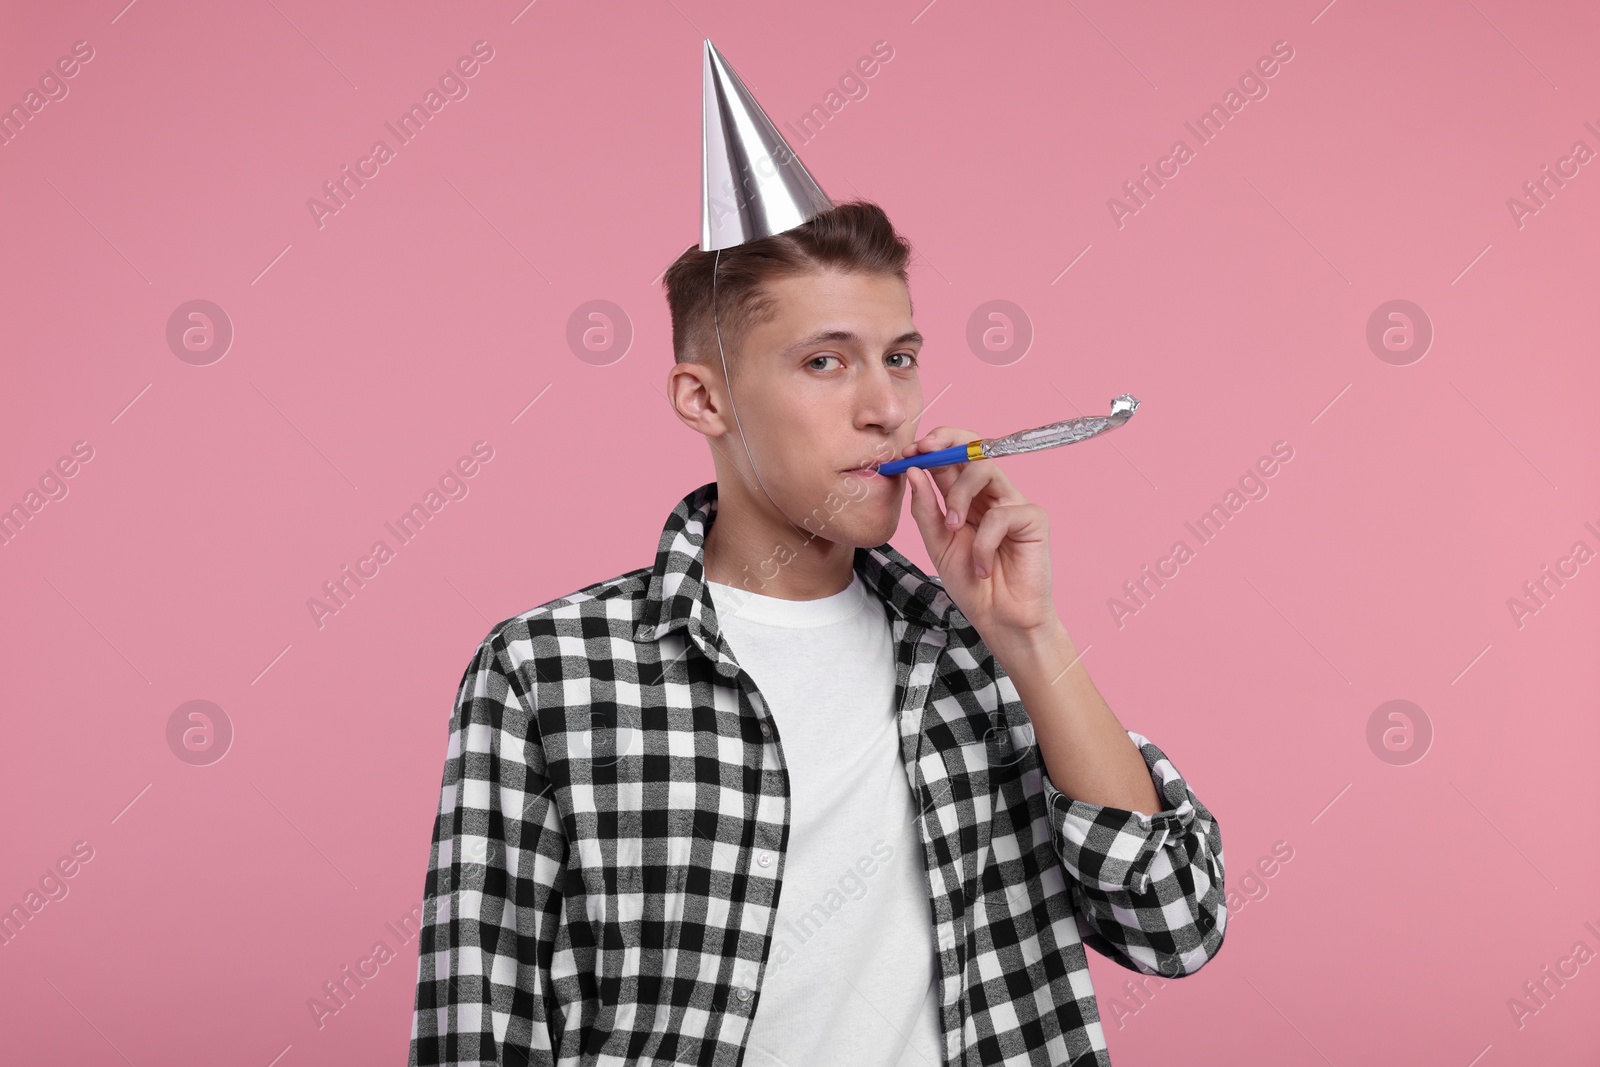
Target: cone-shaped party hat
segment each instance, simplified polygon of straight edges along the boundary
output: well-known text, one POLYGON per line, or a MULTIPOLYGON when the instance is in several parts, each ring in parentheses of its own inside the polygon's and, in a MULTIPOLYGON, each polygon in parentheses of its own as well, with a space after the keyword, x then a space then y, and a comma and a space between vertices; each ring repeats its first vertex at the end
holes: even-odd
POLYGON ((708 251, 731 247, 791 229, 834 206, 719 51, 708 38, 704 44, 703 110, 703 206, 701 250, 708 251))

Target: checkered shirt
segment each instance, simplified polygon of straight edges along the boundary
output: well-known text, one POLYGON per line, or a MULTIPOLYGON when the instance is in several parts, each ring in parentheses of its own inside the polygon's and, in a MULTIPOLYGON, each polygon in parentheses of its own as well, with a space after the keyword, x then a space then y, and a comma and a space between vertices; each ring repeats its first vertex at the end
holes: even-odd
MULTIPOLYGON (((409 1064, 583 1065, 682 1064, 738 1067, 761 996, 789 840, 789 794, 780 723, 720 632, 703 571, 703 542, 718 509, 715 481, 693 491, 674 508, 662 532, 654 564, 584 588, 494 625, 466 668, 454 706, 426 885, 409 1064)), ((934 927, 944 1065, 1109 1067, 1110 1060, 1086 961, 1085 944, 1129 970, 1170 979, 1194 973, 1219 952, 1226 924, 1223 853, 1218 824, 1160 748, 1131 730, 1163 805, 1152 815, 1070 799, 1051 783, 1015 686, 942 586, 888 544, 855 550, 853 569, 887 605, 894 644, 901 759, 915 803, 934 927)))

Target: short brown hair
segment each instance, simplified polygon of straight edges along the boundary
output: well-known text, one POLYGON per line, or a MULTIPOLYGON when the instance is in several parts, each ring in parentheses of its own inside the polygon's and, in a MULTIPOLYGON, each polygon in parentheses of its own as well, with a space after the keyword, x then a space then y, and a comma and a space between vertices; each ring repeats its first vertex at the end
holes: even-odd
POLYGON ((772 318, 777 304, 763 284, 770 280, 830 268, 852 272, 891 274, 906 282, 911 248, 878 205, 863 199, 840 204, 785 232, 722 250, 720 255, 691 246, 664 272, 663 283, 671 315, 675 361, 713 363, 718 344, 712 316, 712 270, 716 264, 716 320, 721 325, 724 347, 733 351, 749 329, 772 318))

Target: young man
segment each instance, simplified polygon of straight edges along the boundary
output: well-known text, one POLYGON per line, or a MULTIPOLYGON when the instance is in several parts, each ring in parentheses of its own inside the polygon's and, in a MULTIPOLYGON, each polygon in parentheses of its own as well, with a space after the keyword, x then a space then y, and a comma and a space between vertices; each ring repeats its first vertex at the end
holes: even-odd
MULTIPOLYGON (((1143 975, 1191 975, 1216 954, 1224 938, 1223 859, 1219 826, 1159 747, 1121 726, 1090 680, 1052 603, 1047 517, 991 460, 883 477, 875 464, 972 440, 979 435, 944 425, 918 437, 923 395, 906 270, 909 248, 876 205, 807 201, 791 226, 778 213, 735 241, 702 240, 665 273, 676 355, 667 390, 679 419, 708 439, 717 478, 685 495, 666 520, 654 562, 498 623, 480 645, 457 694, 426 893, 410 1063, 451 1064, 955 1065, 1110 1065, 1084 945, 1143 975), (939 576, 929 577, 889 544, 910 482, 912 515, 939 576)), ((748 96, 734 78, 718 89, 748 96)))

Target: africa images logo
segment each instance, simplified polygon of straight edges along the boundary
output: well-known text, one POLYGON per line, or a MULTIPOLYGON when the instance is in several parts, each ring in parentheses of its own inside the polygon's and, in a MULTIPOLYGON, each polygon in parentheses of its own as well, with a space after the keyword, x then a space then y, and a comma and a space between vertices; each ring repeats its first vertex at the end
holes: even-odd
POLYGON ((318 230, 324 228, 326 218, 346 208, 359 190, 381 173, 381 168, 397 157, 396 147, 409 144, 449 102, 465 100, 471 90, 468 81, 496 56, 493 47, 483 39, 472 44, 471 56, 463 55, 437 79, 437 88, 429 87, 419 103, 414 103, 395 120, 383 124, 395 140, 396 146, 381 138, 373 143, 370 153, 357 160, 353 172, 349 163, 342 166, 340 177, 323 182, 323 199, 313 196, 305 203, 318 230))

